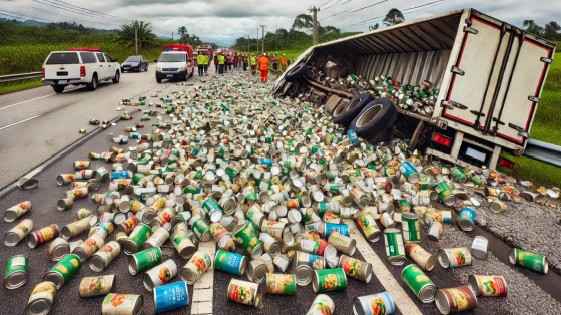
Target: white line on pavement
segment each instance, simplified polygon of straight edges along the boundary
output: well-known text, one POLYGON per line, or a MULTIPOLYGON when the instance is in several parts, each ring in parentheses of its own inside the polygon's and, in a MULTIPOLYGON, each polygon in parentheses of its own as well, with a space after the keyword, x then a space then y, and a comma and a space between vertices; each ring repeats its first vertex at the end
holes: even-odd
POLYGON ((53 95, 57 93, 52 93, 50 94, 38 97, 24 101, 20 102, 5 106, 5 107, 0 108, 0 110, 2 110, 15 106, 26 103, 40 99, 53 95))
POLYGON ((0 126, 0 130, 2 130, 13 126, 36 118, 42 116, 42 114, 40 114, 22 120, 5 126, 1 127, 0 126))
MULTIPOLYGON (((213 292, 214 270, 213 264, 201 277, 198 281, 194 283, 191 310, 191 315, 205 315, 213 313, 213 292)), ((198 250, 205 252, 210 256, 212 262, 214 262, 214 258, 216 250, 216 242, 212 240, 208 242, 200 243, 198 250)))
POLYGON ((351 237, 356 240, 356 244, 357 248, 361 253, 366 261, 372 264, 373 272, 383 286, 391 295, 396 305, 403 314, 411 315, 415 315, 417 314, 422 315, 422 313, 409 296, 399 284, 394 277, 362 235, 355 223, 351 220, 345 220, 345 223, 348 224, 351 231, 351 237))

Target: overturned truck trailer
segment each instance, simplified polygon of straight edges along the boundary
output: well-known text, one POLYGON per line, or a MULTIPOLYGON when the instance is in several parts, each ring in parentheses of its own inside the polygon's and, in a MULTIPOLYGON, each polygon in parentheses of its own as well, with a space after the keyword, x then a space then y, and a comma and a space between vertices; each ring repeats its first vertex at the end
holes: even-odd
POLYGON ((554 44, 511 25, 472 9, 463 9, 314 46, 309 49, 277 80, 274 90, 276 95, 296 95, 307 92, 313 102, 325 105, 334 122, 356 131, 362 137, 372 142, 386 140, 397 133, 410 139, 412 148, 419 148, 436 157, 465 166, 485 167, 494 170, 498 162, 501 150, 505 149, 516 155, 523 153, 528 140, 530 128, 540 99, 540 95, 555 49, 554 44))

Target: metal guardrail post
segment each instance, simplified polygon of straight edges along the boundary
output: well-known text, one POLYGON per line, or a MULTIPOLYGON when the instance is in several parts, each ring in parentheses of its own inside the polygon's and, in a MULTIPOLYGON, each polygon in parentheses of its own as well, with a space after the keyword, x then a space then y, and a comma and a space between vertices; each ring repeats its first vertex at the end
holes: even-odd
POLYGON ((524 155, 535 160, 549 164, 554 166, 561 167, 561 146, 533 139, 529 139, 525 148, 524 155))
POLYGON ((43 72, 30 72, 28 73, 13 74, 7 75, 1 75, 0 78, 0 83, 8 82, 13 81, 19 80, 36 78, 41 77, 42 73, 43 72))

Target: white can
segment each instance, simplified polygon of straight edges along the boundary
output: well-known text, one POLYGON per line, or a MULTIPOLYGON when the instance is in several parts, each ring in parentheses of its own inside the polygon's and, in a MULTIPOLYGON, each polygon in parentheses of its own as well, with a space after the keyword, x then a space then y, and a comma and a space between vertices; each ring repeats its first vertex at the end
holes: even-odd
POLYGON ((168 260, 156 266, 149 270, 144 274, 143 282, 145 289, 152 293, 154 287, 157 287, 167 283, 176 276, 178 271, 176 263, 173 260, 169 259, 168 260))

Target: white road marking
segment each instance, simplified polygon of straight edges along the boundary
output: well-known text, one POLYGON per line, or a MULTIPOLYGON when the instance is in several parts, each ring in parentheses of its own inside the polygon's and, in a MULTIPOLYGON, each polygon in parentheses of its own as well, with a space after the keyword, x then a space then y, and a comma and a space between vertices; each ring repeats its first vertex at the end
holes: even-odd
POLYGON ((372 264, 373 272, 385 289, 390 293, 396 305, 402 313, 410 315, 417 314, 422 315, 422 313, 413 301, 396 280, 394 277, 368 243, 358 229, 355 223, 351 220, 345 220, 345 223, 348 224, 351 231, 351 237, 356 240, 356 244, 357 248, 361 253, 366 261, 372 264))
POLYGON ((13 126, 19 124, 36 118, 42 116, 42 114, 40 114, 22 120, 5 126, 1 127, 0 126, 0 130, 2 130, 13 126))
POLYGON ((2 110, 15 106, 26 103, 37 100, 54 95, 57 93, 52 93, 50 94, 38 97, 24 101, 20 102, 5 106, 5 107, 0 108, 0 110, 2 110))
MULTIPOLYGON (((214 270, 214 265, 211 266, 201 277, 198 281, 194 283, 193 290, 193 295, 191 301, 191 315, 208 315, 213 313, 213 292, 214 270)), ((212 262, 214 262, 214 258, 216 251, 216 242, 212 239, 210 242, 199 243, 198 250, 205 252, 210 256, 212 262)))

